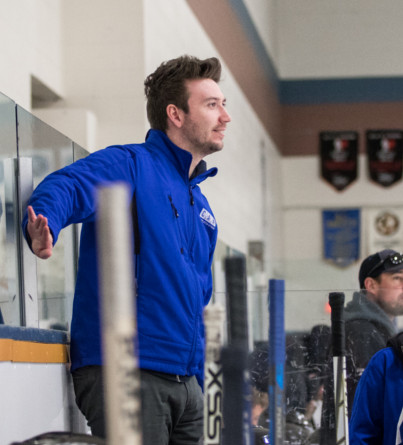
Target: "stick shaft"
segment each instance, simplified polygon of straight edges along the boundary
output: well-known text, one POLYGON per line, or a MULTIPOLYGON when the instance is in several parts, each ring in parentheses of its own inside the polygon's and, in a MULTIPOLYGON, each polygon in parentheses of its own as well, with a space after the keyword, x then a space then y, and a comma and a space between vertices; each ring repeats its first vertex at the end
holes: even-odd
POLYGON ((136 325, 135 310, 135 293, 133 255, 130 218, 128 190, 123 184, 99 188, 98 193, 97 230, 97 238, 102 318, 102 330, 105 382, 106 422, 108 443, 112 445, 142 445, 140 382, 137 358, 135 348, 136 325))
POLYGON ((271 444, 282 445, 285 437, 285 411, 284 388, 285 350, 284 304, 284 280, 270 280, 269 283, 269 382, 269 408, 270 430, 269 436, 271 444))
POLYGON ((227 292, 226 298, 229 329, 228 330, 228 346, 222 349, 222 359, 224 383, 224 407, 223 411, 224 417, 224 445, 233 445, 238 444, 247 445, 252 444, 250 389, 249 375, 247 367, 248 346, 246 276, 246 262, 244 257, 228 257, 225 261, 226 288, 227 292))
POLYGON ((238 345, 246 349, 248 348, 248 324, 247 309, 246 286, 246 262, 244 257, 227 257, 225 260, 225 274, 227 298, 226 297, 228 321, 228 343, 234 345, 238 345))
POLYGON ((335 420, 337 444, 348 445, 349 441, 348 432, 348 421, 347 398, 346 371, 346 358, 344 357, 333 357, 334 387, 335 409, 335 420))
POLYGON ((347 391, 346 380, 345 336, 344 313, 344 304, 345 298, 344 293, 339 292, 329 293, 329 303, 331 307, 332 344, 333 350, 334 395, 335 405, 336 443, 342 445, 349 445, 348 422, 347 391))

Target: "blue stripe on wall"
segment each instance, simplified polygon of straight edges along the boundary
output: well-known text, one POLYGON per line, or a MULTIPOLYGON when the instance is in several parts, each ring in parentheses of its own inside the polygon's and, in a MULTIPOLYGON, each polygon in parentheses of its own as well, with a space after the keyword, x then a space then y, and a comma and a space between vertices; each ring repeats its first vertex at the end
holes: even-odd
POLYGON ((295 80, 289 81, 283 80, 280 82, 279 99, 282 104, 289 105, 307 105, 337 103, 388 102, 394 102, 403 101, 403 77, 379 77, 375 78, 351 78, 308 80, 295 80))

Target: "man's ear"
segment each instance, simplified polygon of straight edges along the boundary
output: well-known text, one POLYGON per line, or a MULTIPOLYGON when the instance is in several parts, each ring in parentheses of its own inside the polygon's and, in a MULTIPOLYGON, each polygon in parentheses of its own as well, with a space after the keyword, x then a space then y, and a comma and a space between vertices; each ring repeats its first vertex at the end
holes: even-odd
POLYGON ((377 286, 378 284, 376 280, 370 277, 366 277, 364 281, 364 285, 365 289, 371 292, 372 292, 377 289, 377 286))
POLYGON ((169 104, 166 109, 167 117, 169 122, 170 121, 176 128, 181 128, 183 124, 183 120, 184 112, 175 105, 173 104, 169 104))

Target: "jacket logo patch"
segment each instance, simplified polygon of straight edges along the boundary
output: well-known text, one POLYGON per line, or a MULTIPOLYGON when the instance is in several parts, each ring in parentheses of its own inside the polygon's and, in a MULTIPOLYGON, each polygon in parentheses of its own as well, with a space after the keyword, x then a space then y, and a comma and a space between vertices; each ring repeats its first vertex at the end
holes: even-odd
POLYGON ((214 229, 216 228, 216 223, 215 219, 204 207, 200 213, 200 217, 204 223, 214 229))

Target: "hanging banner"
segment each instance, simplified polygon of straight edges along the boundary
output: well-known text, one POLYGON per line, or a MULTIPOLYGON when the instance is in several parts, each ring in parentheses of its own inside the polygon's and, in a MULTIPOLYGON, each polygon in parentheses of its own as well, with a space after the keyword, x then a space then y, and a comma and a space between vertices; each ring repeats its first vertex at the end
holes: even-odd
POLYGON ((402 253, 403 249, 403 209, 369 209, 367 212, 367 224, 368 244, 366 250, 368 254, 385 249, 392 249, 402 253))
POLYGON ((339 267, 346 267, 358 260, 360 255, 360 209, 343 209, 341 210, 323 210, 322 215, 323 237, 324 259, 339 267))
POLYGON ((390 186, 398 181, 402 178, 403 137, 403 130, 369 130, 366 134, 367 153, 369 173, 371 180, 384 187, 390 186))
POLYGON ((341 191, 353 182, 357 178, 358 164, 358 132, 346 131, 344 132, 320 132, 321 176, 337 190, 341 191))

